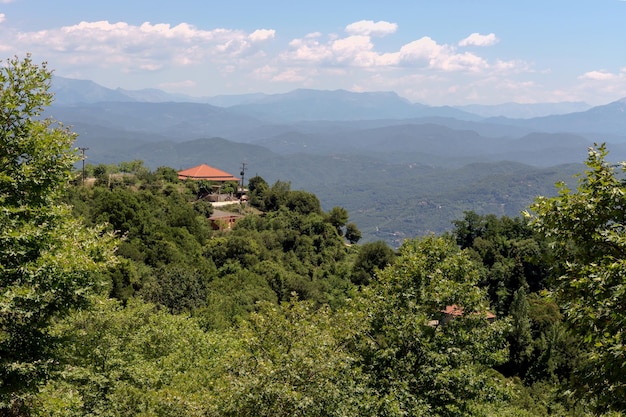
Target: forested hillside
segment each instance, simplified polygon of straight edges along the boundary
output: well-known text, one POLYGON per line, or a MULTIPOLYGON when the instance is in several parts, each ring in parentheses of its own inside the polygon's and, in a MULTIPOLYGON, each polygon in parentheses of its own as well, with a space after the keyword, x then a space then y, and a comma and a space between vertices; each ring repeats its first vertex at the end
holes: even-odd
MULTIPOLYGON (((559 183, 556 197, 538 197, 524 216, 462 212, 449 233, 407 237, 397 250, 383 241, 360 243, 361 232, 347 209, 337 205, 325 211, 315 193, 292 189, 288 181, 269 182, 257 174, 248 180, 249 202, 219 208, 241 216, 232 229, 216 229, 210 220, 215 208, 202 197, 211 184, 179 180, 174 167, 151 168, 137 160, 94 167, 85 177, 73 167, 79 156, 73 148, 74 135, 59 124, 38 117, 50 101, 50 71, 27 58, 10 60, 0 71, 0 116, 2 120, 0 161, 0 416, 544 416, 623 415, 626 405, 624 330, 626 298, 624 276, 626 184, 623 167, 608 163, 604 144, 591 148, 576 186, 559 183)), ((236 193, 237 184, 226 184, 225 191, 236 193)))

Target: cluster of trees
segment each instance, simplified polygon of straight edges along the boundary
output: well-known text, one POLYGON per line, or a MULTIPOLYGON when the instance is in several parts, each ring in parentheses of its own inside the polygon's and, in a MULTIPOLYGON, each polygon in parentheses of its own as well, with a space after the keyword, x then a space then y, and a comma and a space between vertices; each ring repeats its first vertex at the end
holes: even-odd
MULTIPOLYGON (((132 170, 123 182, 98 181, 92 186, 73 186, 66 191, 65 200, 73 206, 74 213, 90 226, 104 224, 121 238, 117 251, 119 263, 105 272, 111 285, 108 295, 124 302, 136 296, 164 307, 172 313, 186 313, 205 317, 206 328, 226 328, 255 309, 256 303, 263 300, 274 302, 288 301, 294 291, 302 299, 312 300, 319 304, 340 303, 351 286, 351 257, 357 250, 346 246, 344 238, 356 243, 359 232, 355 225, 348 222, 348 212, 340 207, 335 207, 325 214, 316 195, 298 190, 291 190, 289 183, 279 181, 270 188, 260 176, 251 179, 252 208, 235 204, 231 208, 239 214, 249 215, 240 220, 234 229, 227 232, 213 231, 208 218, 213 210, 209 202, 198 198, 198 183, 194 181, 179 181, 170 168, 158 168, 154 173, 139 163, 133 163, 138 169, 132 170)), ((107 172, 119 171, 120 167, 108 166, 107 172)))
POLYGON ((70 207, 60 203, 59 199, 70 177, 75 155, 69 151, 75 137, 62 126, 40 118, 43 109, 50 103, 51 95, 47 92, 50 75, 45 66, 37 67, 28 56, 23 60, 13 59, 0 69, 0 409, 20 409, 26 400, 21 394, 34 389, 54 371, 54 354, 60 347, 61 340, 49 332, 50 326, 76 309, 86 306, 91 297, 104 283, 98 272, 115 263, 113 237, 100 227, 85 228, 81 222, 72 216, 70 207))
POLYGON ((71 148, 74 137, 67 129, 39 116, 50 100, 50 71, 26 58, 9 60, 0 71, 0 331, 0 415, 15 416, 182 416, 408 416, 577 416, 595 414, 617 416, 626 409, 624 329, 626 283, 624 279, 626 183, 606 160, 605 147, 592 148, 576 191, 561 185, 557 198, 539 198, 524 217, 512 218, 466 212, 449 234, 407 240, 396 251, 382 242, 359 243, 359 231, 341 206, 324 213, 316 196, 279 181, 270 187, 260 176, 249 180, 251 208, 234 207, 245 215, 231 231, 212 231, 208 219, 212 207, 197 201, 195 185, 179 182, 172 168, 147 169, 140 160, 100 169, 104 173, 118 170, 124 174, 113 181, 105 174, 91 186, 71 181, 76 154, 71 148), (444 321, 443 310, 450 305, 463 313, 444 321))

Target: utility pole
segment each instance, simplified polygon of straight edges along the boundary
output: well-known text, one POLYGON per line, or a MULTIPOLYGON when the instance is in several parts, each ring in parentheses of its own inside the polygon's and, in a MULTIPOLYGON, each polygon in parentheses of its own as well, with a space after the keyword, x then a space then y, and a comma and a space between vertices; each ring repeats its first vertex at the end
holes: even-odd
POLYGON ((241 176, 241 187, 240 202, 242 201, 244 192, 244 179, 246 167, 246 163, 244 162, 242 162, 242 166, 240 174, 241 176))
POLYGON ((85 151, 90 149, 87 147, 79 147, 78 149, 81 151, 82 155, 82 184, 84 187, 85 179, 85 161, 86 157, 85 155, 85 151))

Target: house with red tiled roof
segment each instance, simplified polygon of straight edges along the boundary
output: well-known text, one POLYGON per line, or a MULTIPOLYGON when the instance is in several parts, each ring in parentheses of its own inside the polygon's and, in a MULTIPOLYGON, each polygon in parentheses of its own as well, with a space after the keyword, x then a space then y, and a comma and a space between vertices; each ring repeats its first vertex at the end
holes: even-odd
POLYGON ((440 310, 443 314, 443 319, 441 324, 445 324, 456 318, 464 316, 463 315, 463 308, 460 307, 455 304, 447 306, 444 310, 440 310))
POLYGON ((235 177, 231 174, 205 164, 203 164, 184 170, 178 172, 178 178, 182 180, 202 180, 216 182, 231 182, 229 181, 239 182, 239 178, 235 177))
POLYGON ((222 188, 224 184, 231 182, 239 183, 239 178, 235 177, 231 174, 205 164, 203 164, 180 171, 178 171, 178 180, 207 181, 212 183, 210 189, 202 186, 198 193, 198 198, 204 198, 212 202, 233 201, 237 200, 237 195, 240 191, 234 193, 222 194, 222 188))
MULTIPOLYGON (((429 321, 429 325, 434 326, 440 325, 444 325, 455 319, 464 316, 464 308, 455 304, 445 306, 447 307, 439 312, 443 314, 442 320, 433 320, 429 321)), ((489 311, 483 314, 489 323, 493 323, 496 317, 494 314, 489 311)), ((482 314, 480 313, 472 313, 475 314, 482 314)))

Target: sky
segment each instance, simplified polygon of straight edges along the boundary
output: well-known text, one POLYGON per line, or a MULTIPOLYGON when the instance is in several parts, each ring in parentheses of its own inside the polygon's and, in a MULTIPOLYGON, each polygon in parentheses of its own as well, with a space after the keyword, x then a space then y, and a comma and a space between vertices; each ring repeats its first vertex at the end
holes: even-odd
POLYGON ((36 63, 45 61, 57 76, 90 80, 109 88, 137 89, 152 88, 200 97, 252 93, 283 93, 302 88, 323 90, 374 91, 393 91, 411 101, 431 105, 452 105, 580 101, 599 106, 626 97, 626 0, 312 0, 106 0, 0 0, 0 55, 1 61, 30 54, 36 63))

